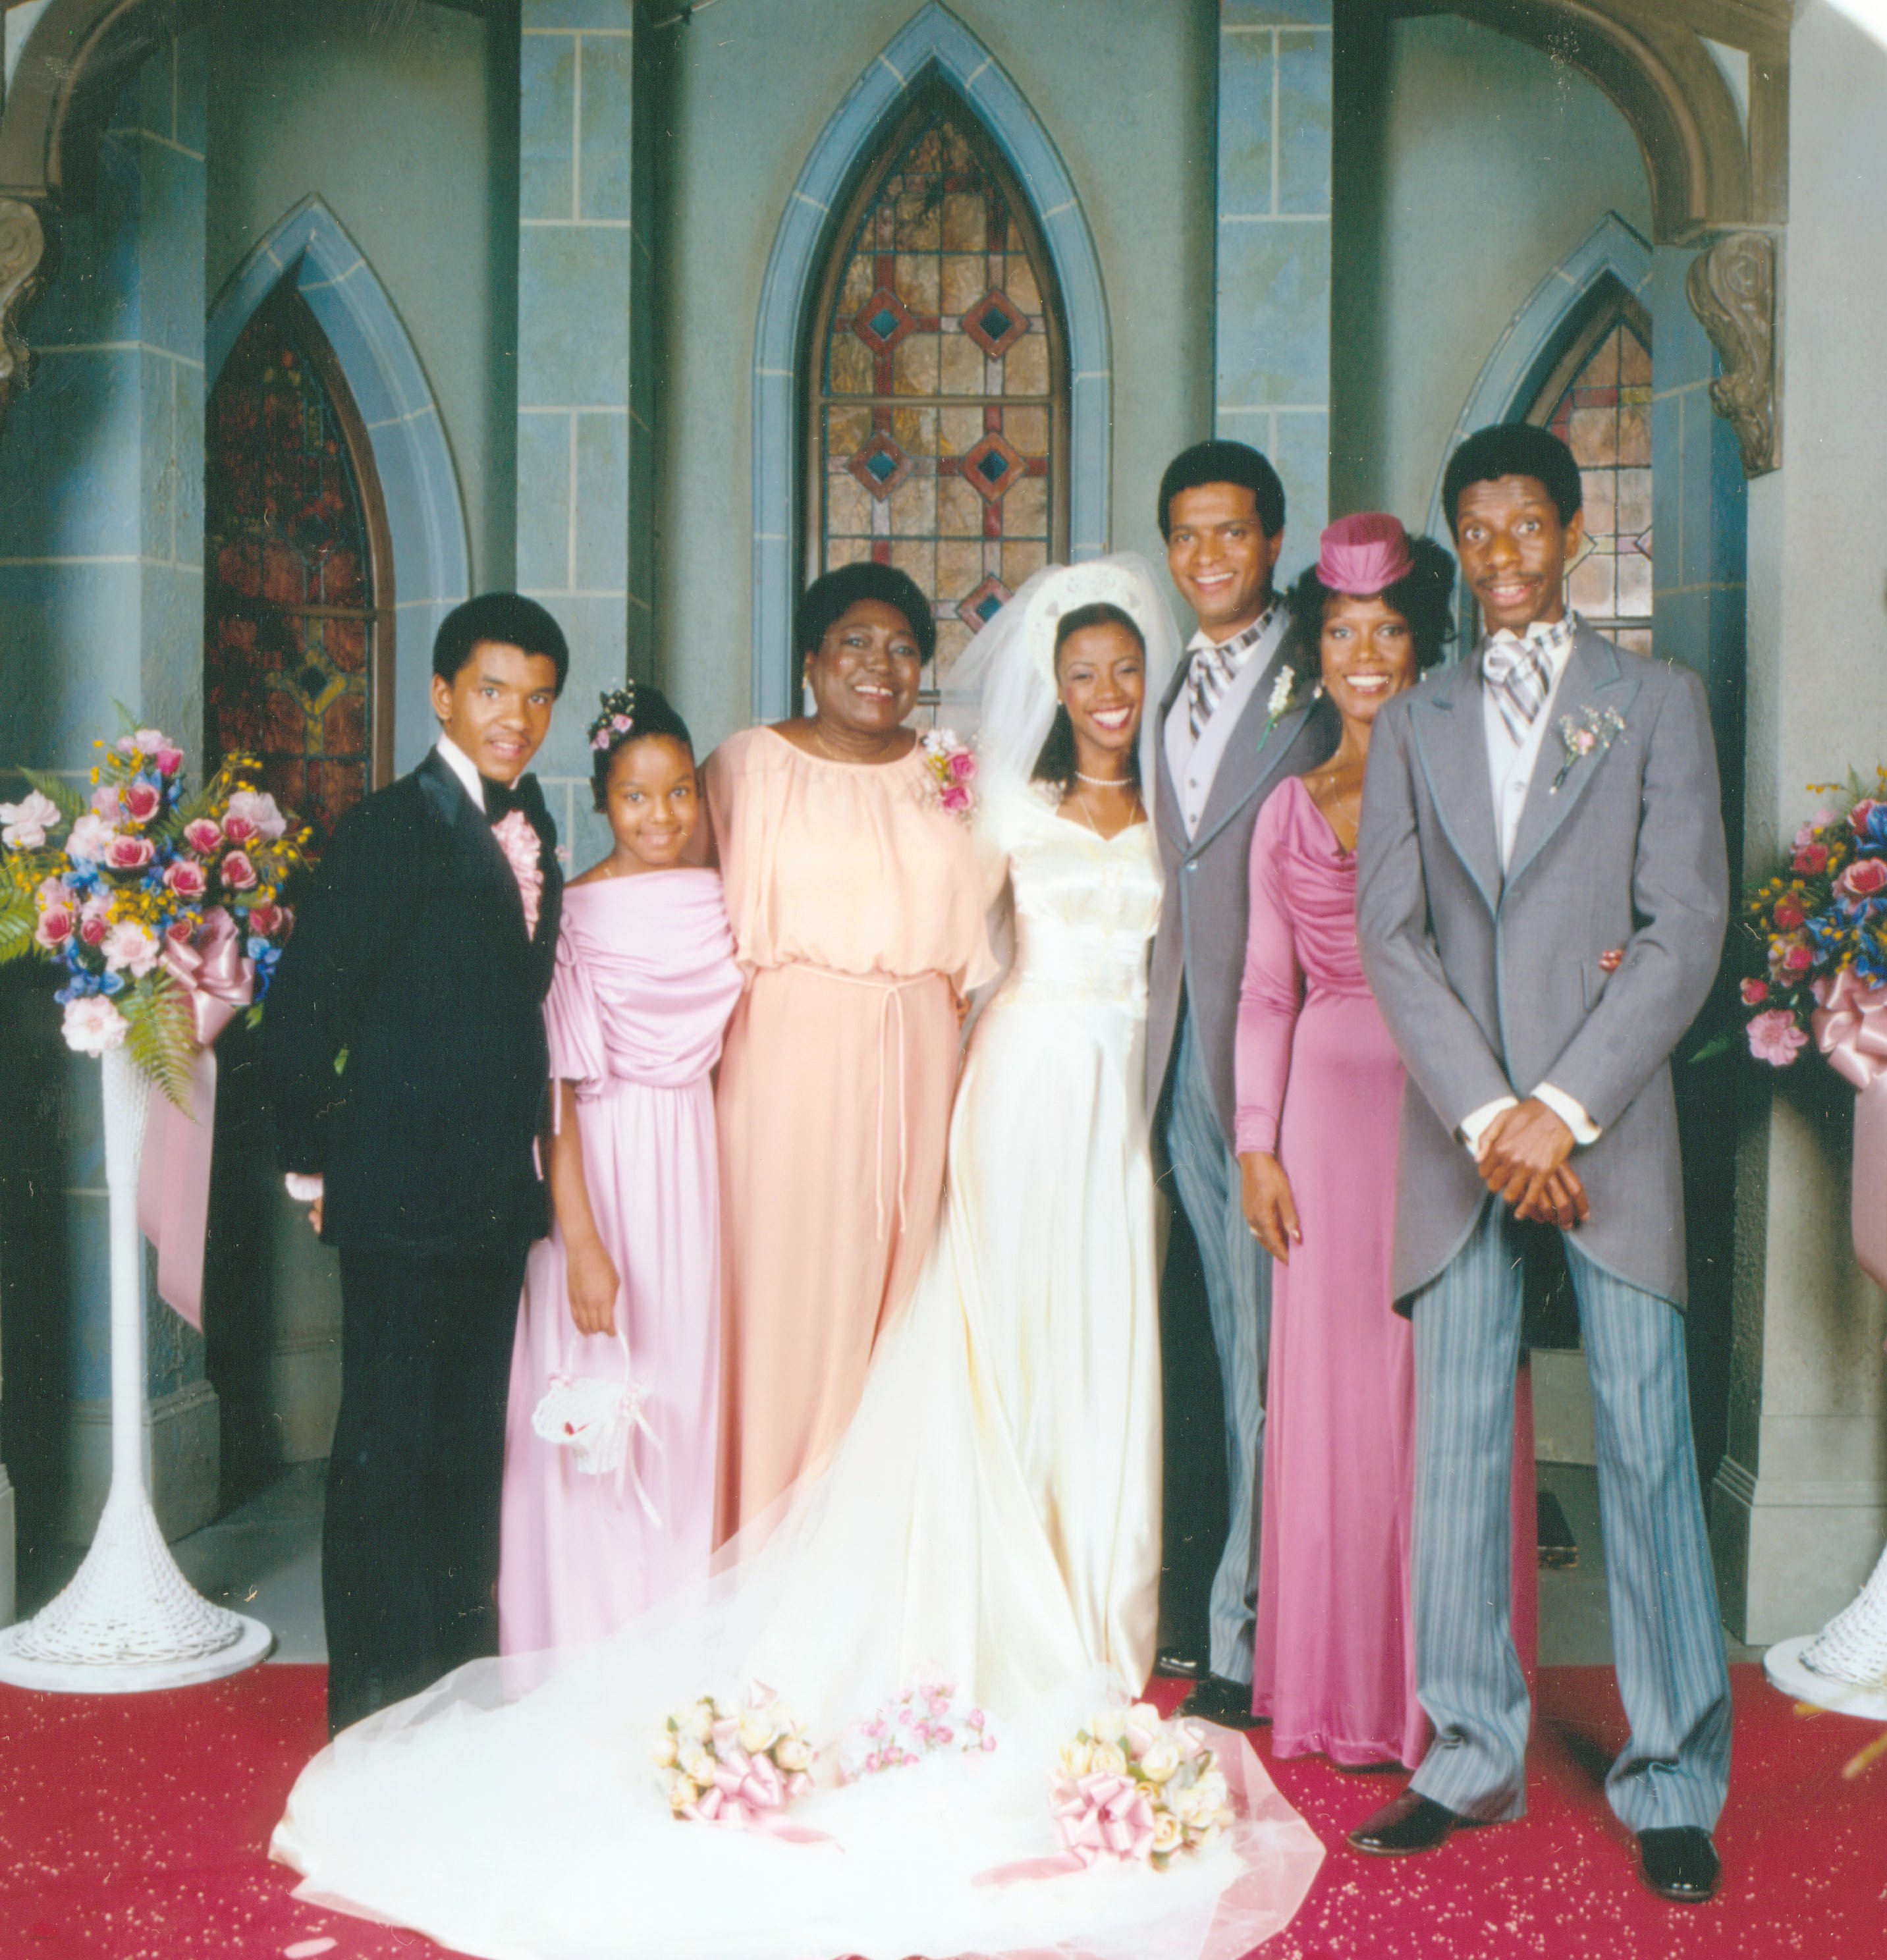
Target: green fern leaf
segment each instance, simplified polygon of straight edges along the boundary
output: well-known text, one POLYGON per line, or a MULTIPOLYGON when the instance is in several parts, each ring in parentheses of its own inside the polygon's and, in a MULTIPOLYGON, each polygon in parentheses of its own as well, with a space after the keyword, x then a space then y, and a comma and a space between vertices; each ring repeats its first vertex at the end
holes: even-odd
POLYGON ((0 894, 0 964, 24 956, 35 950, 33 935, 37 915, 37 908, 30 900, 0 894))
POLYGON ((134 1060, 180 1110, 189 1111, 192 1066, 196 1048, 194 1020, 187 992, 167 975, 158 974, 142 981, 117 1003, 128 1024, 126 1045, 134 1060))
POLYGON ((90 807, 88 797, 73 785, 59 777, 23 767, 18 771, 33 789, 47 797, 59 807, 65 821, 71 823, 85 813, 90 807))

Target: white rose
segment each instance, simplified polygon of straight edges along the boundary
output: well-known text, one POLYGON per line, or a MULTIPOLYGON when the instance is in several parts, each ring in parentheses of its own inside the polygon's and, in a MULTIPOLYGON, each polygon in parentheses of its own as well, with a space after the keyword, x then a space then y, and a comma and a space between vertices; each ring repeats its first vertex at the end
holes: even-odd
POLYGON ((1154 1783, 1165 1783, 1177 1770, 1179 1760, 1178 1750, 1171 1741, 1162 1737, 1153 1742, 1139 1758, 1138 1766, 1141 1774, 1154 1783))
POLYGON ((129 1030, 125 1019, 109 1000, 98 994, 72 1000, 65 1007, 62 1032, 68 1047, 78 1052, 97 1057, 123 1043, 129 1030))
POLYGON ((1116 1775, 1124 1774, 1127 1768, 1127 1759, 1124 1751, 1116 1744, 1110 1742, 1096 1744, 1093 1749, 1092 1767, 1095 1773, 1116 1775))
POLYGON ((682 1736, 698 1742, 705 1742, 711 1732, 714 1719, 712 1704, 704 1701, 696 1703, 676 1718, 677 1729, 682 1736))
POLYGON ((714 1757, 698 1744, 690 1743, 680 1751, 679 1758, 681 1772, 689 1779, 704 1785, 711 1780, 715 1763, 714 1757))
POLYGON ((694 1783, 685 1775, 677 1775, 670 1782, 667 1790, 667 1799, 673 1810, 679 1812, 697 1801, 700 1793, 694 1783))
POLYGON ((780 1742, 773 1752, 774 1761, 779 1769, 790 1775, 810 1769, 813 1752, 803 1740, 794 1736, 788 1736, 780 1742))
POLYGON ((1124 1712, 1124 1723, 1141 1728, 1150 1732, 1156 1730, 1162 1726, 1158 1709, 1150 1704, 1142 1702, 1134 1704, 1124 1712))
POLYGON ((1073 1778, 1078 1778, 1088 1774, 1093 1767, 1093 1745, 1090 1743, 1077 1740, 1064 1746, 1060 1756, 1061 1766, 1066 1774, 1073 1778))
POLYGON ((750 1754, 759 1754, 766 1750, 775 1739, 779 1730, 770 1710, 756 1710, 743 1713, 739 1723, 739 1739, 741 1746, 750 1754))
POLYGON ((1115 1707, 1101 1710, 1090 1720, 1090 1732, 1100 1743, 1118 1743, 1125 1735, 1128 1719, 1127 1712, 1115 1707))
POLYGON ((651 1760, 657 1768, 673 1767, 679 1758, 676 1740, 673 1733, 665 1729, 655 1736, 651 1748, 651 1760))
POLYGON ((1209 1771, 1198 1779, 1193 1787, 1203 1816, 1211 1818, 1219 1817, 1228 1809, 1229 1790, 1224 1777, 1216 1771, 1209 1771))
POLYGON ((1161 1811, 1155 1818, 1151 1850, 1155 1857, 1166 1857, 1179 1848, 1184 1836, 1183 1828, 1179 1819, 1169 1812, 1161 1811))

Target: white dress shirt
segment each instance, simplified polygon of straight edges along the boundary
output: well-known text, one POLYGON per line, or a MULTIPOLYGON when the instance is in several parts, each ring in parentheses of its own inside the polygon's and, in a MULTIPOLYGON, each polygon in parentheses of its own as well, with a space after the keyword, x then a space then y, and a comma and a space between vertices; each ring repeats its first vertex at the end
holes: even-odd
POLYGON ((1203 629, 1195 633, 1186 648, 1189 664, 1193 654, 1217 646, 1234 667, 1232 676, 1195 743, 1190 724, 1190 679, 1182 683, 1167 718, 1163 732, 1166 756, 1189 838, 1195 836, 1230 738, 1286 629, 1288 618, 1282 604, 1274 600, 1264 615, 1228 641, 1216 643, 1203 629))
MULTIPOLYGON (((1499 705, 1496 689, 1483 679, 1481 693, 1487 750, 1502 870, 1510 862, 1560 683, 1570 657, 1578 616, 1569 611, 1561 622, 1531 625, 1526 636, 1543 654, 1548 668, 1546 695, 1523 739, 1516 740, 1499 705)), ((1541 1083, 1530 1093, 1565 1122, 1580 1144, 1596 1141, 1600 1132, 1579 1102, 1548 1083, 1541 1083)), ((1472 1112, 1461 1122, 1461 1133, 1477 1161, 1484 1133, 1495 1116, 1517 1103, 1517 1097, 1497 1098, 1472 1112)), ((1483 644, 1515 641, 1519 637, 1503 630, 1483 644)))
MULTIPOLYGON (((470 759, 443 731, 434 746, 481 813, 488 813, 483 792, 483 777, 470 759)), ((320 1174, 285 1173, 285 1184, 290 1197, 298 1203, 311 1204, 320 1201, 324 1194, 324 1179, 320 1174)))

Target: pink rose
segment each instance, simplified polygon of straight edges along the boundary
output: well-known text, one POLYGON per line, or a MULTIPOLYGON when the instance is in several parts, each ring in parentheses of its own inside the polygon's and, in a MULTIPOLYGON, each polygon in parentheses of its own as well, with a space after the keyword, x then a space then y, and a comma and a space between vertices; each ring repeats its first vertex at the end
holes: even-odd
POLYGON ((104 784, 94 789, 90 799, 91 810, 109 824, 115 825, 123 819, 123 806, 120 791, 116 784, 104 784))
POLYGON ((272 937, 280 931, 287 921, 288 915, 283 908, 271 903, 259 903, 250 907, 247 915, 250 933, 266 937, 272 937))
POLYGON ((187 946, 193 941, 197 929, 195 922, 187 918, 173 920, 165 930, 165 937, 174 944, 187 946))
POLYGON ((1826 870, 1829 854, 1828 848, 1817 842, 1797 845, 1792 858, 1791 869, 1797 873, 1812 876, 1819 875, 1826 870))
POLYGON ((1761 980, 1745 979, 1740 983, 1741 998, 1745 1005, 1758 1006, 1768 998, 1768 989, 1767 983, 1761 980))
POLYGON ((184 759, 183 751, 175 746, 167 744, 159 747, 155 752, 154 759, 159 774, 167 778, 174 776, 180 768, 184 759))
POLYGON ((39 915, 33 936, 36 943, 47 951, 57 951, 71 936, 75 928, 75 916, 68 903, 56 902, 48 905, 39 915))
POLYGON ((1848 813, 1848 821, 1850 829, 1857 837, 1866 835, 1868 816, 1879 806, 1878 799, 1864 798, 1855 803, 1848 813))
POLYGON ((224 884, 234 892, 253 889, 258 883, 258 877, 252 861, 246 852, 239 850, 231 851, 223 858, 220 868, 220 874, 224 884))
POLYGON ((101 896, 87 901, 81 908, 79 915, 78 937, 86 944, 96 947, 102 943, 107 929, 110 900, 101 896))
POLYGON ((164 876, 164 884, 175 896, 187 901, 202 898, 207 888, 208 880, 202 867, 193 860, 180 858, 173 861, 167 869, 164 876))
POLYGON ((228 842, 239 845, 254 842, 259 833, 253 820, 232 812, 225 816, 223 826, 224 835, 228 842))
POLYGON ((108 867, 117 872, 132 872, 141 870, 151 862, 154 854, 154 848, 148 838, 121 835, 113 837, 104 854, 104 861, 108 867))
POLYGON ((159 950, 157 938, 146 927, 134 921, 122 921, 109 929, 101 948, 108 972, 127 969, 137 978, 148 974, 157 963, 159 950))
POLYGON ((1848 864, 1837 881, 1836 889, 1848 898, 1858 900, 1875 896, 1887 888, 1887 863, 1876 858, 1860 858, 1848 864))
POLYGON ((134 781, 126 787, 123 796, 123 808, 131 821, 141 824, 148 822, 162 808, 162 795, 157 788, 141 781, 134 781))
POLYGON ((1806 945, 1795 944, 1788 947, 1784 953, 1781 963, 1784 972, 1799 974, 1807 972, 1812 964, 1814 957, 1812 950, 1806 945))
POLYGON ((977 772, 976 759, 970 750, 964 748, 953 753, 948 760, 951 776, 958 782, 966 783, 974 779, 977 772))
POLYGON ((953 816, 966 813, 971 807, 972 799, 967 788, 960 782, 954 781, 942 789, 939 797, 941 807, 953 816))
POLYGON ((169 745, 167 738, 161 731, 154 727, 138 728, 132 739, 136 749, 144 753, 154 754, 158 750, 169 745))
POLYGON ((1789 1066, 1806 1042, 1807 1036, 1785 1010, 1771 1010, 1755 1017, 1748 1025, 1749 1045, 1753 1057, 1777 1068, 1789 1066))
POLYGON ((205 856, 216 849, 222 840, 222 832, 216 822, 206 817, 200 817, 186 825, 183 834, 184 840, 189 849, 205 856))
POLYGON ((1806 915, 1799 899, 1793 894, 1787 894, 1777 902, 1773 912, 1774 922, 1778 929, 1784 931, 1794 930, 1803 924, 1806 915))
POLYGON ((224 825, 228 835, 234 841, 259 836, 269 842, 279 839, 286 832, 287 822, 269 793, 239 790, 230 797, 224 825), (240 835, 237 828, 238 822, 248 827, 240 835))

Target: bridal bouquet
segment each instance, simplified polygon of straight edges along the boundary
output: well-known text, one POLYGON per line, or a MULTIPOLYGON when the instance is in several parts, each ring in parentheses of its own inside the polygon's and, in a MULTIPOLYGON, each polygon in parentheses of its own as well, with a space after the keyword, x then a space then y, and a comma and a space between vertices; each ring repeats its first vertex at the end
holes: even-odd
POLYGON ((1846 1022, 1856 1020, 1867 1048, 1867 1023, 1887 1016, 1887 768, 1878 772, 1876 795, 1864 795, 1858 781, 1850 778, 1844 810, 1819 810, 1796 834, 1787 871, 1751 886, 1745 896, 1745 926, 1756 969, 1739 983, 1749 1050, 1754 1058, 1777 1068, 1790 1066, 1812 1040, 1834 1058, 1846 1022))
POLYGON ((292 921, 278 899, 283 882, 301 863, 307 837, 256 784, 255 760, 234 755, 194 798, 185 795, 183 751, 157 728, 126 728, 92 772, 89 797, 58 777, 23 770, 30 794, 0 808, 0 960, 35 953, 62 967, 66 978, 55 997, 64 1008, 63 1036, 74 1050, 96 1055, 122 1044, 180 1108, 186 1106, 193 1058, 238 1006, 258 1015, 292 921))
POLYGON ((845 1731, 838 1747, 838 1772, 842 1782, 850 1783, 864 1775, 918 1763, 928 1755, 940 1752, 968 1753, 993 1752, 997 1744, 984 1710, 979 1707, 959 1707, 956 1682, 947 1676, 921 1672, 912 1685, 870 1718, 845 1731))
POLYGON ((1056 1828, 1067 1854, 1086 1866, 1109 1858, 1125 1862, 1147 1861, 1161 1869, 1182 1852, 1209 1847, 1231 1822, 1229 1786, 1198 1725, 1183 1721, 1163 1722, 1150 1704, 1099 1710, 1064 1748, 1051 1787, 1056 1828))
POLYGON ((651 1751, 663 1794, 676 1817, 759 1829, 774 1828, 778 1812, 813 1788, 810 1773, 815 1755, 800 1723, 769 1689, 757 1683, 750 1685, 744 1704, 737 1706, 705 1695, 670 1715, 656 1736, 651 1751))

